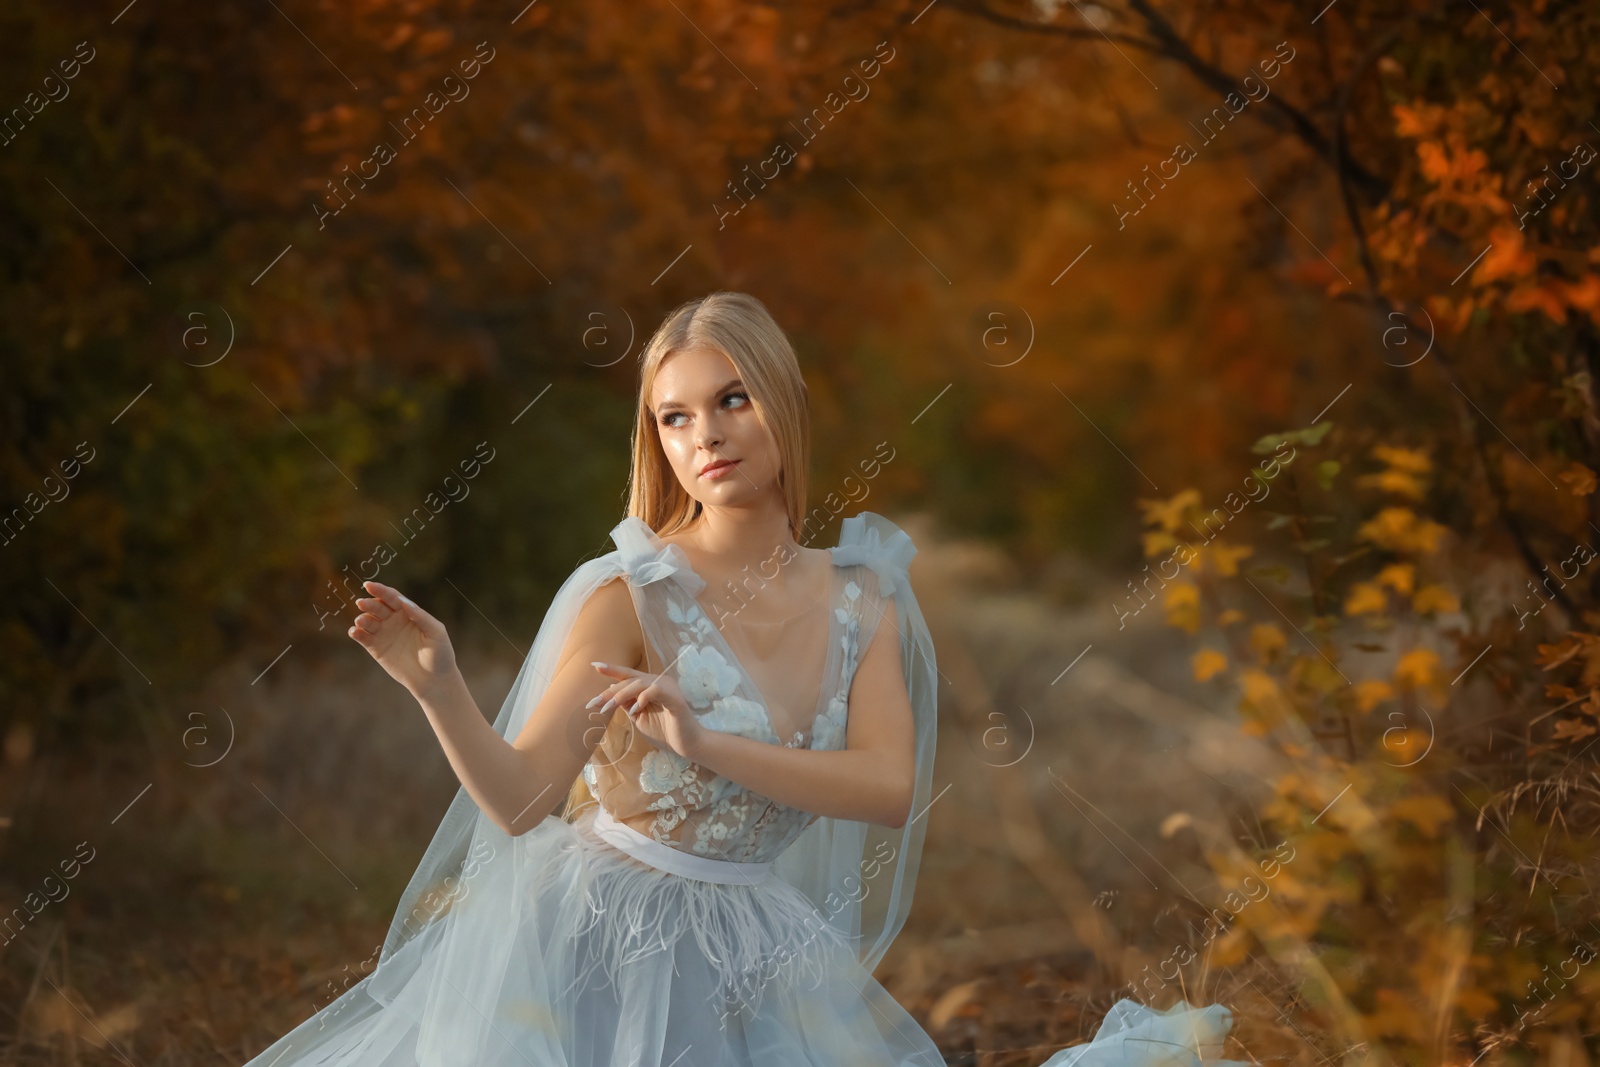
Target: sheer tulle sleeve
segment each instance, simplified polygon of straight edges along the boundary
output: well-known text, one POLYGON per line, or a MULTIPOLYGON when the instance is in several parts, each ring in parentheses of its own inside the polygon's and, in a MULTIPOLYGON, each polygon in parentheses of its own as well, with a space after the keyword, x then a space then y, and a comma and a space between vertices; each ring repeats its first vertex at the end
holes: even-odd
POLYGON ((902 927, 910 907, 931 803, 936 723, 937 673, 931 637, 910 582, 909 565, 917 551, 909 536, 893 522, 871 511, 844 520, 834 560, 843 565, 861 564, 876 580, 869 592, 878 610, 864 610, 859 647, 864 652, 882 618, 893 612, 899 635, 901 667, 914 717, 915 778, 910 820, 900 829, 850 820, 819 817, 775 863, 778 873, 811 897, 824 918, 852 941, 866 970, 874 968, 902 927))

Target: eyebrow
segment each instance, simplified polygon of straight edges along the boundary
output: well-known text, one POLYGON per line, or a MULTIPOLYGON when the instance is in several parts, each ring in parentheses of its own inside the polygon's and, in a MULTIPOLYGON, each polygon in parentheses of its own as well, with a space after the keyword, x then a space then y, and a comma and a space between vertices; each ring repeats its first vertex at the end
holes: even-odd
MULTIPOLYGON (((674 399, 664 399, 655 409, 655 413, 658 417, 662 412, 672 409, 680 409, 684 407, 682 403, 674 399)), ((743 388, 743 382, 738 378, 734 378, 719 388, 713 396, 720 397, 731 390, 743 388)))

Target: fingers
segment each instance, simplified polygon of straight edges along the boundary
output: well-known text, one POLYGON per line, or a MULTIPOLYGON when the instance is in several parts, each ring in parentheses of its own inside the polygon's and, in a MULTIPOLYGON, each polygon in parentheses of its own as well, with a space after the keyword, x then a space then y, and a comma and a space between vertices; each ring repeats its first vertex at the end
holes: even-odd
POLYGON ((364 581, 363 585, 373 596, 379 599, 392 610, 401 612, 405 599, 398 590, 390 586, 374 581, 364 581))
POLYGON ((382 605, 392 613, 396 613, 406 616, 419 625, 424 625, 433 619, 413 601, 393 587, 374 581, 365 581, 364 586, 377 597, 382 605))
POLYGON ((635 699, 637 693, 645 687, 645 683, 637 679, 633 679, 621 684, 615 688, 613 693, 600 709, 601 714, 607 713, 614 707, 623 707, 632 703, 635 699))
POLYGON ((652 684, 645 687, 634 699, 632 703, 626 707, 630 717, 645 707, 655 699, 658 689, 657 685, 652 684))
POLYGON ((627 680, 642 676, 644 672, 624 666, 606 663, 601 661, 593 661, 591 665, 602 675, 620 680, 627 680))
POLYGON ((614 694, 625 682, 615 682, 605 687, 599 694, 589 700, 584 707, 591 708, 605 700, 614 694))
POLYGON ((381 627, 381 621, 372 615, 363 613, 356 618, 347 632, 348 636, 365 646, 369 645, 372 638, 377 635, 381 627))

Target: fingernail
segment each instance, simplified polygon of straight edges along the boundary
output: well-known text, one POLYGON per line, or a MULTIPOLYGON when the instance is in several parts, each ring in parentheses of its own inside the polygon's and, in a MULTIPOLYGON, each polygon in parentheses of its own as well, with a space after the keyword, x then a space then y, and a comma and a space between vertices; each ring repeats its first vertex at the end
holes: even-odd
POLYGON ((607 701, 600 709, 603 713, 611 709, 615 703, 615 698, 607 701))
POLYGON ((597 667, 602 667, 607 665, 602 661, 592 661, 590 666, 597 667))
POLYGON ((598 695, 588 701, 585 706, 587 708, 592 708, 602 697, 598 695))

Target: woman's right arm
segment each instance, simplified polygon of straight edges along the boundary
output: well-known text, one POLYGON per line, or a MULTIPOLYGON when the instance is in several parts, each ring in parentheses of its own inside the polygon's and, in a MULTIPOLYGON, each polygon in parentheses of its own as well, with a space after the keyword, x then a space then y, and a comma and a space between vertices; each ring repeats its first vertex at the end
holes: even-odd
POLYGON ((641 668, 645 661, 644 640, 632 596, 625 580, 615 578, 598 587, 586 601, 570 633, 549 686, 511 746, 527 761, 530 778, 541 792, 527 813, 503 829, 515 836, 526 832, 553 812, 563 800, 597 746, 612 716, 621 710, 615 707, 607 712, 585 706, 612 683, 595 672, 593 661, 620 662, 641 668))
POLYGON ((387 670, 411 691, 423 708, 456 775, 476 803, 504 832, 516 837, 538 825, 561 803, 603 734, 611 716, 586 707, 587 702, 611 684, 590 666, 593 660, 643 664, 644 641, 630 592, 624 581, 613 579, 596 588, 580 609, 546 690, 515 740, 508 743, 482 714, 461 676, 442 625, 391 587, 369 583, 379 598, 357 601, 366 610, 350 631, 387 670))

